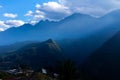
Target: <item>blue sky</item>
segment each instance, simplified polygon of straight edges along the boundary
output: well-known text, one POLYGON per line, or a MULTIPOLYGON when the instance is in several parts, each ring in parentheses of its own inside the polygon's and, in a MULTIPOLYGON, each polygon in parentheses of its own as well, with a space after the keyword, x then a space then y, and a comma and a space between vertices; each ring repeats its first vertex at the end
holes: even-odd
POLYGON ((3 14, 5 13, 9 13, 18 14, 19 16, 15 19, 21 19, 26 20, 26 17, 23 17, 23 16, 26 12, 30 10, 34 11, 35 10, 35 6, 36 4, 40 4, 51 1, 56 1, 54 0, 25 0, 19 1, 21 0, 17 1, 19 0, 0 0, 0 4, 2 7, 0 10, 0 19, 5 20, 9 19, 8 18, 4 18, 3 14))
POLYGON ((26 23, 29 23, 34 24, 41 20, 49 19, 50 20, 59 20, 74 13, 81 13, 88 14, 94 16, 101 16, 111 11, 118 9, 120 9, 120 0, 24 0, 20 1, 16 0, 0 0, 0 31, 1 31, 14 26, 16 27, 22 25, 26 23))

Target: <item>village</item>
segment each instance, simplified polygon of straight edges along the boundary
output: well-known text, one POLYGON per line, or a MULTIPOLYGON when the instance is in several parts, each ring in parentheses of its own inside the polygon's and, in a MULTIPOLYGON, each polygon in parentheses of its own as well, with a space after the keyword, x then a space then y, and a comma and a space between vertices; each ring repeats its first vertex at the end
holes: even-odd
POLYGON ((57 80, 57 78, 59 75, 55 73, 51 73, 47 71, 47 70, 43 68, 39 71, 35 71, 31 69, 23 68, 20 68, 16 69, 2 70, 0 72, 0 80, 57 80))

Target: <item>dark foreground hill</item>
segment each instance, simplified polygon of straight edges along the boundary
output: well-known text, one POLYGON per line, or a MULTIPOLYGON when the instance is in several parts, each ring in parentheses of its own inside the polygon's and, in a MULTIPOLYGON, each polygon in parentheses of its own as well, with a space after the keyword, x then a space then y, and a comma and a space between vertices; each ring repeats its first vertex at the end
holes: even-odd
POLYGON ((3 59, 3 62, 2 61, 1 64, 2 67, 2 63, 5 63, 3 65, 7 66, 8 67, 12 67, 14 66, 12 65, 17 66, 21 64, 25 64, 32 67, 32 68, 37 69, 49 66, 51 66, 55 65, 55 64, 57 60, 61 60, 63 58, 62 55, 62 51, 58 44, 57 43, 51 39, 48 40, 44 42, 38 43, 32 43, 25 46, 21 48, 16 51, 10 52, 11 53, 6 53, 6 54, 3 59))
POLYGON ((96 51, 96 52, 91 55, 84 65, 83 72, 86 78, 88 78, 85 80, 120 80, 120 33, 119 31, 116 35, 106 42, 105 42, 103 46, 96 51))

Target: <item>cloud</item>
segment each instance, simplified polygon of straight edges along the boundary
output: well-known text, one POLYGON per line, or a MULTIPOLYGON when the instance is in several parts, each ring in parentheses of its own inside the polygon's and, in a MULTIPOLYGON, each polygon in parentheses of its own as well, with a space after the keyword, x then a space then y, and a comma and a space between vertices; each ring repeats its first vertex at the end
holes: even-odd
POLYGON ((32 11, 31 10, 26 13, 25 16, 30 17, 32 17, 32 21, 31 19, 27 20, 30 22, 28 23, 34 24, 41 20, 44 20, 45 18, 45 13, 41 11, 36 9, 34 12, 32 11))
POLYGON ((34 12, 33 14, 33 11, 29 10, 31 11, 29 11, 24 15, 27 16, 33 16, 34 12))
POLYGON ((35 8, 36 7, 38 9, 42 8, 41 7, 41 5, 40 4, 36 4, 35 8))
POLYGON ((5 28, 9 28, 10 26, 5 24, 4 21, 0 21, 0 26, 4 27, 5 28))
POLYGON ((15 26, 15 27, 23 25, 25 22, 21 20, 8 20, 3 23, 10 26, 15 26))
POLYGON ((15 27, 17 27, 23 25, 25 22, 21 20, 11 20, 1 21, 0 19, 0 31, 2 31, 6 29, 14 26, 15 27))
POLYGON ((34 25, 39 21, 35 20, 33 21, 33 20, 28 23, 34 25))
POLYGON ((41 6, 41 8, 37 9, 45 13, 46 17, 47 18, 53 20, 58 20, 62 19, 67 16, 71 14, 71 10, 70 12, 69 7, 63 5, 57 2, 46 2, 48 3, 43 3, 41 6))
POLYGON ((39 10, 36 10, 34 14, 34 20, 40 20, 45 19, 45 13, 39 10))
POLYGON ((0 32, 3 31, 5 30, 2 28, 0 28, 0 32))
MULTIPOLYGON (((107 13, 107 11, 104 9, 99 7, 77 7, 73 10, 74 11, 74 13, 83 13, 83 14, 88 14, 93 16, 100 16, 103 15, 107 13), (94 8, 94 9, 93 9, 94 8)), ((109 12, 109 11, 108 11, 109 12)))
POLYGON ((111 11, 116 9, 120 9, 120 0, 103 0, 105 1, 99 0, 69 0, 71 1, 67 0, 59 0, 59 4, 60 3, 70 8, 70 10, 72 10, 74 12, 79 12, 88 14, 96 16, 101 16, 111 11))
POLYGON ((69 8, 65 6, 60 4, 61 3, 53 2, 49 2, 47 3, 43 3, 43 4, 40 9, 41 10, 50 12, 54 12, 65 13, 69 13, 69 8))
POLYGON ((41 4, 43 5, 37 4, 35 5, 36 9, 35 11, 29 11, 24 15, 27 16, 31 17, 32 15, 33 19, 30 21, 33 23, 38 22, 38 21, 47 19, 52 20, 58 20, 62 19, 67 16, 71 14, 71 11, 68 9, 70 8, 63 5, 58 2, 49 2, 45 3, 41 4))
POLYGON ((41 20, 45 18, 45 16, 43 15, 35 15, 34 18, 34 20, 41 20))
POLYGON ((41 4, 36 4, 35 7, 36 9, 33 11, 28 11, 25 15, 28 17, 32 17, 31 21, 29 22, 33 23, 38 22, 38 21, 47 19, 52 20, 60 20, 70 15, 75 13, 79 13, 88 14, 94 16, 102 16, 109 12, 114 11, 112 10, 120 9, 120 0, 103 0, 105 1, 97 0, 58 0, 57 2, 53 1, 51 1, 41 4))
POLYGON ((16 14, 10 13, 4 13, 3 16, 6 17, 11 18, 15 18, 19 15, 16 14))

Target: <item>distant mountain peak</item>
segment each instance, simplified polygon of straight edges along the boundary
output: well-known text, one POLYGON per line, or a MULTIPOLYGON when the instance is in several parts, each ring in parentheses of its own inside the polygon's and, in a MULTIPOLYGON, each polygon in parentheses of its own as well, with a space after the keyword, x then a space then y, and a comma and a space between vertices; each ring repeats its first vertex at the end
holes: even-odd
POLYGON ((64 21, 63 19, 62 22, 70 20, 79 19, 90 18, 90 19, 95 18, 91 16, 86 14, 79 13, 75 13, 71 15, 65 18, 64 17, 64 21))
POLYGON ((49 43, 53 43, 56 42, 52 39, 49 39, 45 42, 49 43))
POLYGON ((71 15, 75 16, 79 16, 86 15, 86 14, 79 13, 75 13, 71 15))
POLYGON ((44 42, 48 45, 46 46, 49 46, 50 49, 54 49, 59 52, 61 52, 62 51, 59 45, 52 39, 48 39, 48 40, 44 42))
POLYGON ((21 26, 32 26, 32 25, 28 23, 23 25, 21 26))
POLYGON ((120 13, 120 9, 116 10, 115 10, 110 13, 120 13))
POLYGON ((75 17, 81 17, 90 16, 90 15, 79 13, 75 13, 70 16, 75 17))
POLYGON ((119 18, 120 14, 120 9, 116 10, 115 10, 108 13, 101 18, 105 17, 112 18, 110 17, 115 18, 119 18))

